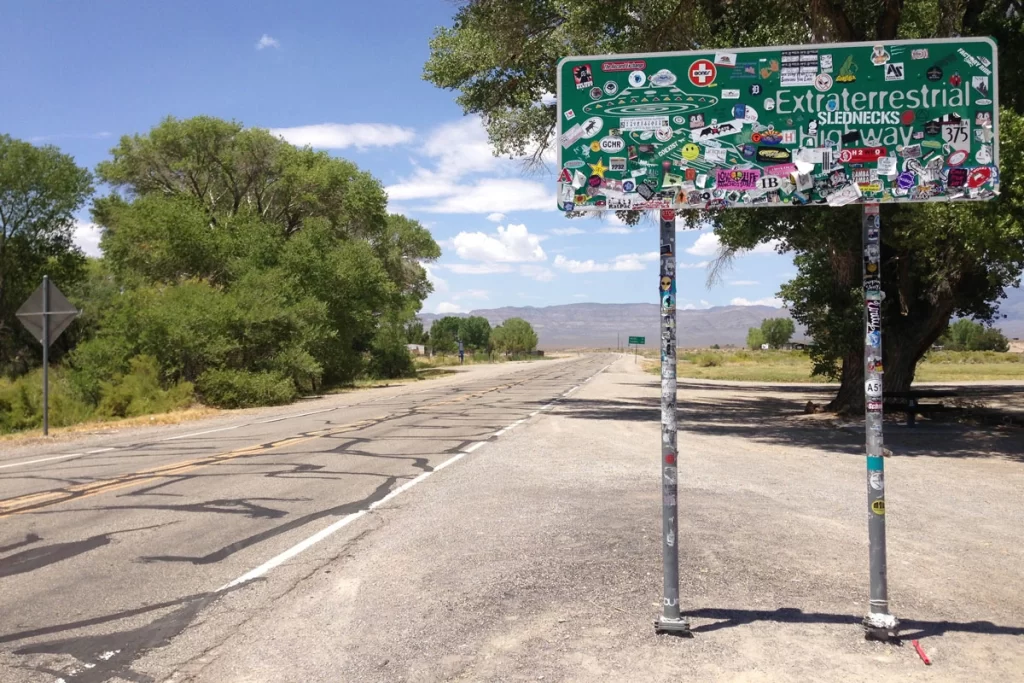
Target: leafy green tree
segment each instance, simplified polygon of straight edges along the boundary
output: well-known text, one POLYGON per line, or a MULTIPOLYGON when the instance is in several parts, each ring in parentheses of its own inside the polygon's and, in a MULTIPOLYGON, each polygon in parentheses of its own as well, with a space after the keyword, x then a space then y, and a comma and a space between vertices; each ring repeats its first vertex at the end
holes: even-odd
POLYGON ((1006 352, 1009 348, 1009 341, 998 329, 965 319, 960 319, 950 325, 938 342, 946 349, 954 351, 991 351, 1006 352))
MULTIPOLYGON (((990 320, 1003 289, 1018 282, 1024 257, 1024 176, 1024 118, 1024 13, 1018 0, 949 3, 915 0, 868 3, 773 0, 758 2, 650 0, 594 3, 583 0, 471 0, 459 6, 452 26, 437 29, 423 77, 440 87, 459 91, 458 101, 466 112, 481 114, 497 154, 540 158, 556 131, 556 107, 545 105, 539 93, 554 92, 558 61, 565 56, 905 38, 990 35, 999 43, 1001 166, 1001 198, 984 204, 882 205, 882 285, 889 295, 882 306, 886 391, 908 389, 918 362, 954 315, 990 320)), ((683 224, 703 225, 710 221, 729 254, 777 238, 782 251, 794 253, 799 275, 781 289, 794 318, 808 329, 815 372, 842 379, 832 408, 859 411, 863 406, 861 254, 861 209, 855 206, 842 208, 804 208, 682 213, 683 224)))
POLYGON ((299 149, 261 129, 244 128, 240 123, 202 116, 184 120, 167 118, 145 135, 124 136, 96 172, 115 192, 94 202, 93 218, 106 228, 102 245, 116 282, 146 300, 136 302, 144 307, 164 297, 173 303, 206 292, 193 306, 172 306, 174 320, 116 307, 109 312, 109 328, 125 330, 127 342, 116 344, 108 333, 81 354, 106 356, 122 368, 128 357, 113 352, 111 345, 124 347, 124 354, 148 353, 158 359, 167 379, 188 378, 202 395, 225 395, 228 402, 237 403, 236 393, 250 387, 268 397, 280 397, 274 378, 291 379, 298 391, 310 391, 322 382, 349 382, 363 371, 367 353, 372 371, 389 375, 402 371, 392 328, 410 320, 431 289, 421 262, 436 259, 441 252, 427 230, 414 220, 386 213, 387 199, 379 182, 350 162, 307 148, 299 149), (218 374, 216 383, 201 381, 203 373, 224 370, 273 374, 250 381, 236 374, 218 374), (151 349, 150 337, 172 335, 165 349, 151 349))
POLYGON ((491 330, 490 322, 485 318, 481 316, 470 316, 461 320, 459 330, 459 334, 467 349, 478 350, 486 350, 489 345, 491 330))
POLYGON ((763 320, 760 329, 764 340, 771 348, 778 349, 790 341, 795 331, 795 327, 793 321, 788 318, 771 318, 763 320))
POLYGON ((757 327, 752 327, 748 329, 748 333, 746 341, 747 347, 752 350, 760 350, 765 342, 765 338, 761 328, 757 327))
POLYGON ((44 274, 66 292, 85 276, 85 258, 72 241, 75 226, 74 213, 82 207, 92 192, 92 177, 88 171, 76 165, 73 158, 52 146, 39 147, 0 134, 0 373, 21 374, 41 353, 40 345, 22 328, 14 313, 22 303, 41 283, 44 274))
POLYGON ((429 336, 422 322, 418 318, 406 323, 404 331, 406 343, 424 345, 429 336))
POLYGON ((530 323, 520 318, 509 318, 492 330, 491 337, 493 347, 498 351, 510 355, 528 353, 535 350, 538 342, 538 338, 530 323))
POLYGON ((458 343, 462 319, 455 316, 445 316, 434 321, 430 330, 431 345, 434 352, 444 355, 455 352, 458 347, 458 343))

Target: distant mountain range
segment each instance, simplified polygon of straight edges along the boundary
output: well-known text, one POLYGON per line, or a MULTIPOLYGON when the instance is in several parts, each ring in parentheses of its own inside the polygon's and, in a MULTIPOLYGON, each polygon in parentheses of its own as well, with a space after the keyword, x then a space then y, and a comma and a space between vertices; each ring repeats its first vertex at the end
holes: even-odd
MULTIPOLYGON (((630 335, 646 337, 646 347, 657 347, 659 338, 659 306, 655 304, 614 304, 580 303, 545 307, 509 307, 476 310, 458 316, 472 315, 486 317, 493 327, 509 318, 518 317, 529 321, 538 334, 540 347, 549 349, 574 347, 615 348, 618 342, 625 346, 630 335)), ((677 312, 677 331, 678 345, 684 347, 718 345, 744 345, 749 327, 759 326, 764 318, 789 317, 787 310, 764 306, 724 306, 697 310, 681 310, 677 312)), ((435 314, 420 314, 426 328, 435 320, 446 316, 435 314)))
MULTIPOLYGON (((509 318, 518 317, 529 321, 538 334, 540 347, 550 349, 578 347, 601 348, 615 348, 618 343, 625 347, 629 335, 646 337, 646 347, 657 347, 659 338, 659 307, 655 304, 615 304, 579 303, 544 307, 507 307, 475 310, 458 316, 474 315, 486 317, 493 327, 509 318)), ((714 344, 743 346, 745 342, 748 329, 759 325, 764 318, 790 317, 787 310, 765 306, 722 306, 696 310, 681 310, 677 312, 677 344, 682 347, 700 347, 714 344)), ((1024 339, 1024 290, 1014 288, 1000 306, 1000 317, 995 323, 1007 337, 1024 339)), ((444 316, 437 314, 420 314, 420 318, 428 329, 433 321, 444 316)), ((803 329, 798 325, 795 340, 803 339, 803 329)))

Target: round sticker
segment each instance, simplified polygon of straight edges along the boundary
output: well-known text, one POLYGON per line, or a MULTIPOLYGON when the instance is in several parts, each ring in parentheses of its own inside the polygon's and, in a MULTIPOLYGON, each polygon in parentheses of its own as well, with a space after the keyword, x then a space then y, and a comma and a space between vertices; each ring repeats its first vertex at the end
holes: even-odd
POLYGON ((638 88, 644 86, 647 80, 647 78, 644 72, 639 70, 629 73, 628 80, 631 87, 638 88))
POLYGON ((717 74, 717 70, 714 64, 710 61, 706 59, 699 59, 692 63, 688 70, 688 76, 691 83, 699 87, 708 87, 714 82, 717 74))
POLYGON ((880 515, 885 515, 885 503, 884 499, 879 499, 871 502, 871 508, 874 513, 880 515))
POLYGON ((775 99, 772 97, 768 97, 770 98, 765 99, 763 107, 767 111, 773 111, 775 108, 775 99))
POLYGON ((596 100, 601 99, 602 95, 602 88, 596 87, 591 88, 589 92, 592 99, 596 100))
POLYGON ((581 124, 583 131, 582 138, 587 139, 592 138, 599 133, 600 133, 603 127, 603 119, 599 117, 595 116, 588 119, 581 124))
POLYGON ((968 152, 964 150, 957 150, 948 157, 947 164, 950 166, 960 166, 968 159, 968 152))
POLYGON ((900 118, 901 124, 905 126, 909 126, 913 124, 916 119, 915 111, 907 109, 902 113, 900 118))
POLYGON ((632 178, 622 179, 622 186, 623 192, 629 193, 630 192, 634 192, 636 189, 636 180, 632 178))
POLYGON ((900 189, 908 190, 915 185, 916 181, 915 174, 909 171, 903 171, 898 177, 898 185, 900 189))
POLYGON ((865 383, 865 391, 867 396, 876 398, 882 396, 882 382, 879 380, 867 380, 865 383))
POLYGON ((601 146, 600 142, 595 140, 596 141, 594 141, 590 143, 590 147, 591 151, 596 152, 602 151, 601 150, 601 146))
POLYGON ((759 84, 756 83, 749 86, 748 90, 751 96, 760 96, 763 92, 763 87, 759 84))
POLYGON ((991 163, 992 159, 991 147, 988 145, 982 145, 975 156, 976 161, 981 164, 987 164, 991 163))
POLYGON ((618 89, 618 84, 614 81, 607 81, 604 85, 604 91, 608 96, 613 96, 617 93, 618 89))
POLYGON ((662 142, 666 142, 670 140, 672 136, 673 130, 669 127, 661 127, 655 132, 655 136, 658 140, 662 142))
POLYGON ((820 91, 823 92, 829 91, 833 84, 833 80, 830 74, 820 73, 815 77, 814 84, 815 88, 820 91))
POLYGON ((696 159, 700 154, 700 150, 699 146, 692 142, 684 145, 681 150, 681 154, 684 159, 691 161, 696 159))
POLYGON ((992 175, 991 169, 987 167, 980 167, 972 170, 968 176, 967 181, 967 187, 974 189, 979 188, 991 179, 992 175))
POLYGON ((685 122, 685 118, 682 116, 674 116, 672 120, 674 124, 679 125, 683 125, 685 122))

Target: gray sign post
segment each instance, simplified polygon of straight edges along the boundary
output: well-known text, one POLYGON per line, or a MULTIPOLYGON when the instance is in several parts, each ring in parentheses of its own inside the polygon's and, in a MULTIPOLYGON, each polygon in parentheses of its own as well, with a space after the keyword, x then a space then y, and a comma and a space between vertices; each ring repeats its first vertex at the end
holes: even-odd
POLYGON ((689 621, 680 615, 679 586, 677 471, 677 411, 676 324, 676 273, 675 240, 676 221, 674 210, 662 210, 660 218, 660 270, 658 290, 660 302, 661 332, 661 453, 663 520, 663 614, 655 623, 655 632, 690 635, 689 621))
POLYGON ((865 204, 863 211, 863 280, 865 304, 864 345, 867 477, 870 560, 870 601, 869 614, 863 619, 867 638, 886 640, 896 638, 899 620, 889 612, 887 586, 885 510, 885 488, 883 446, 883 368, 881 310, 884 295, 881 288, 880 221, 878 204, 865 204))
POLYGON ((42 285, 34 291, 18 310, 16 315, 28 331, 42 343, 43 365, 42 409, 43 435, 48 435, 49 420, 48 399, 48 381, 49 347, 80 313, 71 304, 55 285, 50 282, 48 276, 44 276, 42 285))

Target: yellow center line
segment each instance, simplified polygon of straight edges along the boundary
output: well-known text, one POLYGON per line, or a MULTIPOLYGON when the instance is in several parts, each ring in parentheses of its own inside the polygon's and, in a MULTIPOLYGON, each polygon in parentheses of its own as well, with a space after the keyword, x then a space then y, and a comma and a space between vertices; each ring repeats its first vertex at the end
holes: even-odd
POLYGON ((64 489, 35 493, 0 501, 0 518, 31 511, 39 508, 88 497, 133 486, 137 486, 245 456, 257 454, 310 441, 327 436, 353 431, 374 423, 381 418, 373 418, 330 429, 319 430, 299 437, 291 437, 267 444, 260 444, 202 458, 188 460, 138 471, 110 479, 100 480, 72 486, 64 489))
MULTIPOLYGON (((244 456, 261 453, 314 440, 323 437, 352 431, 378 423, 391 415, 385 415, 380 417, 370 418, 334 428, 323 429, 265 444, 258 444, 231 451, 202 458, 196 458, 142 470, 110 479, 94 481, 57 490, 39 492, 0 501, 0 518, 32 511, 41 508, 152 482, 244 456)), ((537 378, 526 378, 442 401, 421 405, 420 409, 433 408, 478 398, 492 392, 514 387, 537 378)))

